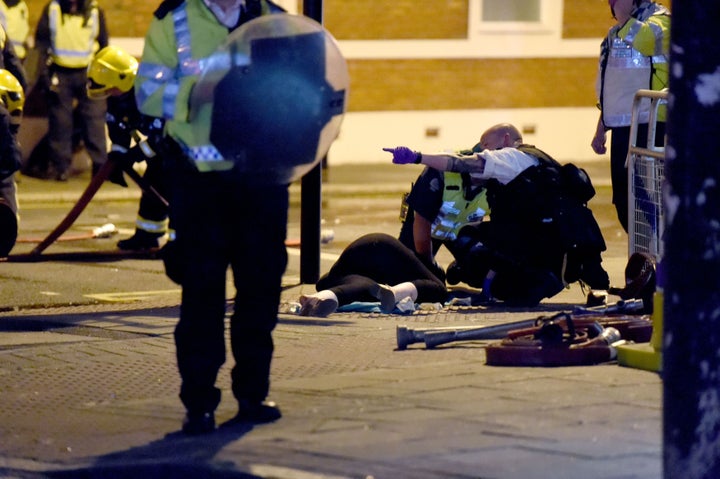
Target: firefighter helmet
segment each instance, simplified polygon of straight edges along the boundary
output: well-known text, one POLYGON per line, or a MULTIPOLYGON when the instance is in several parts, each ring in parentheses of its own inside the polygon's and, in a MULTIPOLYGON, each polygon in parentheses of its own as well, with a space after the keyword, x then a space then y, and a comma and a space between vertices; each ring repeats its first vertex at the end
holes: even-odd
POLYGON ((17 78, 7 70, 0 68, 0 100, 10 114, 12 124, 19 125, 22 115, 25 99, 23 88, 17 78))
POLYGON ((134 57, 118 47, 112 46, 107 46, 96 53, 88 67, 88 75, 87 92, 89 97, 93 99, 103 99, 108 97, 111 90, 116 89, 122 92, 127 92, 132 88, 137 72, 138 66, 138 62, 134 57))

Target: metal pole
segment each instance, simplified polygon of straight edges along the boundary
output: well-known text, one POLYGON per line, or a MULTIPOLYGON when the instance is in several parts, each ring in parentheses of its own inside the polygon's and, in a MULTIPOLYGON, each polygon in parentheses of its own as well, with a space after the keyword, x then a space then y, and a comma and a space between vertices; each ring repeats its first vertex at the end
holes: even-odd
POLYGON ((717 140, 720 123, 720 33, 716 22, 720 15, 720 3, 715 0, 697 0, 690 2, 673 2, 672 21, 668 134, 665 174, 667 180, 665 195, 666 212, 665 254, 659 269, 659 280, 664 289, 663 378, 663 478, 710 479, 720 477, 720 225, 720 165, 717 140))
MULTIPOLYGON (((315 284, 319 278, 320 272, 320 241, 321 211, 322 167, 319 163, 301 179, 301 223, 300 272, 300 282, 306 284, 315 284)), ((304 15, 322 24, 322 0, 303 0, 303 11, 304 15)))

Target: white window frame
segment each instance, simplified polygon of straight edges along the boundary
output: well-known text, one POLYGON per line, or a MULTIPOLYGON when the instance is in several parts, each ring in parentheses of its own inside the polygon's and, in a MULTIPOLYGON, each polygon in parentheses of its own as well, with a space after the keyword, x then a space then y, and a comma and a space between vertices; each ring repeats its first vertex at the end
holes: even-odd
POLYGON ((296 0, 274 0, 274 2, 285 9, 288 13, 293 14, 299 14, 298 6, 299 2, 296 0))
POLYGON ((540 20, 537 22, 499 22, 495 21, 487 22, 482 21, 481 14, 484 0, 469 0, 469 33, 471 38, 481 35, 490 34, 526 34, 530 33, 545 34, 551 34, 559 32, 562 27, 562 1, 556 0, 539 0, 540 4, 540 20), (557 14, 558 7, 560 12, 559 17, 557 14))

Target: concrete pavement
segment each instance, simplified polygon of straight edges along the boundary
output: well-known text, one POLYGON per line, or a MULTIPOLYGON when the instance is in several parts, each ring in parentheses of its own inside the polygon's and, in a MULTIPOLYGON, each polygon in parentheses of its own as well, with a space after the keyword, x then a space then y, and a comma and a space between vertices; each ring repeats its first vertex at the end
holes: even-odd
MULTIPOLYGON (((178 432, 184 412, 177 396, 178 384, 172 333, 178 313, 178 297, 142 306, 105 304, 0 312, 0 477, 158 478, 243 477, 282 478, 596 478, 600 479, 653 478, 661 477, 661 381, 658 374, 608 363, 592 366, 544 368, 486 366, 484 341, 467 341, 427 350, 420 343, 400 352, 396 346, 395 327, 484 326, 566 311, 584 302, 583 292, 577 284, 532 310, 494 306, 459 306, 437 310, 427 307, 407 316, 354 312, 333 314, 327 318, 309 318, 283 312, 275 336, 276 345, 270 399, 277 401, 285 414, 278 422, 249 429, 222 427, 213 435, 189 439, 178 432)), ((313 285, 300 285, 297 253, 292 253, 286 274, 281 311, 286 311, 302 292, 313 291, 313 285)), ((236 413, 229 382, 230 358, 217 379, 224 396, 216 417, 221 424, 236 413)), ((612 279, 621 278, 626 256, 615 248, 604 260, 612 279)), ((335 183, 325 191, 352 194, 352 182, 343 183, 338 168, 335 183)), ((28 186, 25 197, 33 201, 28 186)))

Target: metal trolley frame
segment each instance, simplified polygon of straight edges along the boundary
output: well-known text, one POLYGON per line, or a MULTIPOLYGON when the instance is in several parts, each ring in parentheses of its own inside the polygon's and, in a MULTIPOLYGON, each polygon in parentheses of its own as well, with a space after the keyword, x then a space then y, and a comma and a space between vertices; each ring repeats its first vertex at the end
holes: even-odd
POLYGON ((658 107, 667 101, 667 90, 658 91, 650 90, 638 90, 633 101, 632 115, 628 155, 626 162, 628 173, 629 197, 628 205, 629 211, 628 240, 629 256, 636 252, 643 252, 654 256, 657 262, 662 256, 663 252, 664 210, 662 186, 664 182, 665 142, 660 148, 655 145, 658 107), (642 146, 637 145, 639 114, 641 105, 646 104, 649 99, 650 103, 647 144, 642 146))

